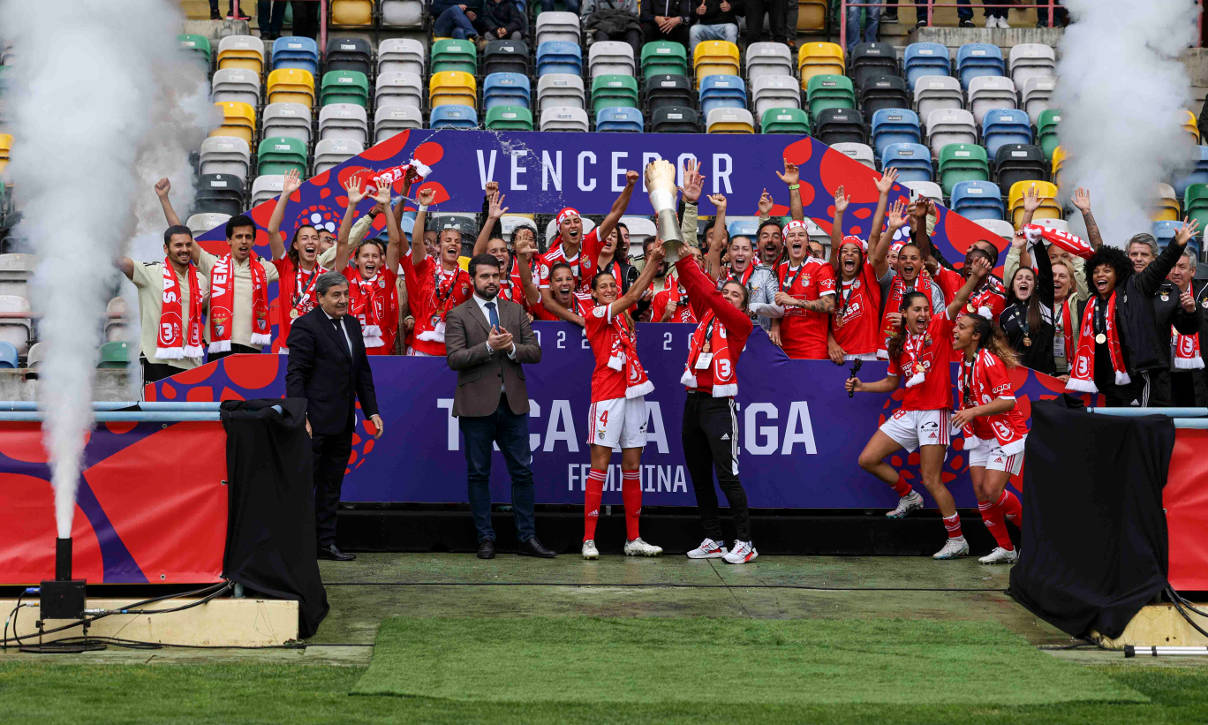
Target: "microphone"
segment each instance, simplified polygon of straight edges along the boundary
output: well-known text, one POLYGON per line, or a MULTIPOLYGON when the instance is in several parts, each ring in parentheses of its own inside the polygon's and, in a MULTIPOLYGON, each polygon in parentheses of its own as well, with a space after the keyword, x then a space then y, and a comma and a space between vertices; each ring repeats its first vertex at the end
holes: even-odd
MULTIPOLYGON (((857 374, 862 367, 863 359, 858 358, 854 360, 849 376, 849 380, 856 378, 857 374)), ((849 399, 854 398, 854 389, 849 391, 849 399)))

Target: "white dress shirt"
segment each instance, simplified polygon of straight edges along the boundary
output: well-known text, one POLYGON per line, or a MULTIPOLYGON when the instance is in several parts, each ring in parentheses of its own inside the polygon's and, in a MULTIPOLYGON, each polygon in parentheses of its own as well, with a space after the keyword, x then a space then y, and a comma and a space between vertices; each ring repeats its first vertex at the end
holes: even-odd
POLYGON ((328 320, 337 325, 343 334, 351 357, 353 353, 353 348, 351 344, 351 341, 348 335, 346 326, 343 323, 341 318, 335 318, 328 314, 323 310, 324 315, 326 316, 328 320))
MULTIPOLYGON (((491 328, 490 313, 486 306, 487 302, 491 302, 495 304, 495 310, 497 319, 499 319, 499 302, 498 297, 492 300, 488 300, 475 293, 473 298, 483 315, 488 327, 491 328)), ((507 354, 509 358, 514 360, 516 349, 513 341, 510 349, 507 354)), ((491 348, 489 342, 486 345, 489 353, 498 352, 491 348)))

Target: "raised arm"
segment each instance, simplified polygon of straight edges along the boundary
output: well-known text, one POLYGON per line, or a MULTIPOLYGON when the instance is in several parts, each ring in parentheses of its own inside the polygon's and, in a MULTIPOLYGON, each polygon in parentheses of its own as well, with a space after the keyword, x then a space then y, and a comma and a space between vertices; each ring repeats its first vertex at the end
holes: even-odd
POLYGON ((413 265, 420 265, 426 256, 426 250, 423 241, 423 235, 426 229, 427 208, 435 198, 435 191, 432 187, 420 191, 417 198, 419 202, 413 228, 412 237, 413 243, 410 244, 410 252, 413 265), (420 236, 419 242, 414 242, 417 229, 420 236))
POLYGON ((634 187, 640 177, 636 170, 627 170, 626 175, 626 185, 613 203, 609 212, 601 222, 597 229, 597 237, 601 243, 607 238, 626 211, 632 195, 634 187))
POLYGON ((774 204, 774 200, 766 188, 764 188, 758 201, 757 206, 757 211, 758 219, 760 224, 770 219, 771 211, 774 204))
POLYGON ((399 265, 402 240, 403 236, 399 222, 390 203, 391 197, 391 189, 390 182, 384 181, 377 186, 376 194, 372 197, 379 203, 386 221, 386 227, 388 238, 388 243, 386 253, 386 268, 392 272, 397 272, 399 265))
POLYGON ((366 197, 366 190, 362 189, 360 181, 353 177, 348 180, 345 187, 348 203, 338 231, 336 251, 333 267, 336 271, 342 271, 347 267, 350 254, 350 248, 349 239, 353 221, 357 214, 357 205, 366 197))
POLYGON ((846 194, 844 185, 841 185, 836 188, 834 199, 835 214, 832 221, 831 238, 831 253, 832 257, 837 254, 842 242, 843 232, 843 216, 850 202, 850 197, 846 194))
POLYGON ((610 315, 619 315, 635 304, 652 282, 657 270, 665 255, 665 251, 661 243, 652 245, 641 273, 635 282, 626 293, 614 301, 611 305, 610 315))
MULTIPOLYGON (((719 243, 710 245, 705 257, 706 273, 715 281, 719 279, 722 273, 722 257, 724 244, 719 243)), ((720 194, 715 194, 708 197, 717 211, 714 224, 715 228, 720 224, 724 229, 727 200, 725 196, 720 194)))
POLYGON ((803 209, 800 197, 799 186, 799 168, 784 158, 784 171, 776 173, 780 180, 786 184, 789 194, 789 201, 790 215, 793 220, 804 221, 803 209))
POLYGON ((280 229, 289 197, 302 185, 297 168, 289 169, 284 179, 282 191, 275 203, 274 208, 267 225, 268 239, 273 259, 280 259, 286 256, 286 247, 280 229))
MULTIPOLYGON (((869 229, 868 238, 871 244, 874 235, 880 231, 883 225, 888 204, 889 195, 898 175, 897 169, 891 167, 884 172, 881 179, 877 180, 876 185, 879 193, 878 200, 869 229)), ((836 253, 838 247, 832 247, 832 254, 836 253)))
POLYGON ((683 185, 681 189, 683 205, 680 227, 682 239, 686 245, 699 248, 700 244, 697 237, 698 209, 697 204, 703 189, 704 178, 699 171, 699 164, 692 160, 687 160, 683 172, 683 185))
POLYGON ((933 203, 930 199, 920 198, 914 203, 909 211, 910 215, 911 235, 912 241, 919 247, 921 259, 925 260, 933 256, 933 250, 929 233, 927 229, 927 222, 929 214, 933 207, 933 203))
POLYGON ((1023 207, 1024 211, 1019 228, 1025 227, 1031 223, 1035 212, 1040 207, 1040 200, 1037 187, 1034 182, 1025 191, 1023 199, 1023 207))
MULTIPOLYGON (((1038 244, 1035 248, 1036 292, 1042 304, 1050 308, 1054 305, 1055 294, 1052 263, 1046 250, 1043 245, 1038 244)), ((1026 255, 1027 262, 1031 264, 1031 255, 1026 243, 1020 258, 1024 260, 1026 255)))
POLYGON ((133 281, 134 267, 134 262, 130 257, 123 256, 116 258, 115 263, 117 267, 127 279, 133 281))
POLYGON ((499 227, 499 221, 503 214, 507 214, 508 208, 503 206, 504 196, 499 191, 497 182, 491 181, 486 184, 484 203, 485 217, 473 249, 473 256, 486 253, 488 243, 492 236, 502 235, 495 230, 499 227))
POLYGON ((1088 240, 1094 250, 1098 250, 1103 244, 1102 236, 1091 211, 1090 193, 1087 189, 1079 187, 1074 191, 1073 202, 1074 206, 1081 212, 1087 231, 1088 240))
POLYGON ((1164 249, 1160 255, 1138 274, 1138 285, 1143 294, 1150 296, 1155 295, 1159 287, 1177 262, 1189 240, 1196 235, 1199 229, 1199 221, 1186 217, 1183 224, 1179 229, 1171 243, 1164 249))
POLYGON ((895 234, 907 223, 906 216, 907 204, 903 198, 898 198, 889 209, 887 219, 888 223, 884 231, 878 235, 870 237, 869 261, 873 267, 875 275, 878 279, 884 276, 888 270, 888 252, 895 234))
POLYGON ((541 299, 540 289, 534 281, 532 273, 532 260, 536 252, 533 242, 526 240, 516 243, 514 252, 515 262, 518 266, 521 283, 525 298, 530 305, 536 305, 541 299))
POLYGON ((974 289, 978 287, 991 270, 990 263, 983 257, 979 256, 972 259, 969 275, 964 284, 955 293, 952 301, 945 310, 949 318, 954 320, 966 304, 974 289))
POLYGON ((166 177, 158 180, 154 186, 155 191, 160 201, 162 210, 168 225, 173 226, 182 225, 182 222, 172 206, 169 196, 171 189, 170 180, 166 177))

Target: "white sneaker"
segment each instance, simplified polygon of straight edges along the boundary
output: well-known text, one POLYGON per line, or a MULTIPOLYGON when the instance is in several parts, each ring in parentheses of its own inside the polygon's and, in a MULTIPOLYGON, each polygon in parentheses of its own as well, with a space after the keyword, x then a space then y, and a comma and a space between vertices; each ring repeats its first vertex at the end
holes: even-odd
POLYGON ((1011 26, 1008 23, 1006 17, 999 17, 998 20, 997 27, 1003 29, 1010 29, 1011 26))
POLYGON ((920 510, 924 508, 924 501, 922 496, 916 491, 912 491, 908 494, 900 498, 896 508, 886 514, 887 518, 897 519, 903 518, 913 511, 920 510))
POLYGON ((1014 564, 1018 559, 1019 555, 1018 550, 1007 550, 1001 547, 996 546, 990 554, 981 557, 977 560, 983 565, 1004 564, 1014 564))
POLYGON ((987 16, 985 19, 985 27, 988 29, 992 29, 997 27, 997 18, 993 16, 987 16))
POLYGON ((933 559, 940 560, 954 559, 969 554, 969 547, 965 538, 963 536, 955 538, 949 538, 941 549, 933 555, 933 559))
POLYGON ((709 538, 705 538, 697 548, 687 552, 687 557, 691 559, 701 559, 720 558, 725 556, 729 552, 723 543, 717 542, 709 538))
POLYGON ((588 560, 597 560, 599 557, 599 553, 594 541, 595 540, 587 540, 583 542, 581 551, 583 559, 588 560))
POLYGON ((641 556, 652 557, 661 555, 664 551, 661 547, 650 544, 644 541, 640 537, 627 542, 624 546, 624 554, 627 556, 641 556))
POLYGON ((751 562, 758 557, 758 553, 751 542, 736 540, 733 548, 722 557, 726 563, 733 564, 742 564, 751 562))

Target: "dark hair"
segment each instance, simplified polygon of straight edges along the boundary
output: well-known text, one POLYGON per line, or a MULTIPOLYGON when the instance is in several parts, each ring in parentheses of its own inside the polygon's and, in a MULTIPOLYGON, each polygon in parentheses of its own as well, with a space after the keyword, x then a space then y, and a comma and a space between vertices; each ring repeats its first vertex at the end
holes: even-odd
POLYGON ((377 237, 362 239, 353 250, 352 259, 355 265, 355 261, 359 255, 360 250, 367 245, 373 245, 378 248, 380 254, 385 255, 385 245, 377 237))
POLYGON ((997 262, 996 257, 993 257, 983 249, 978 247, 971 247, 966 254, 966 263, 970 262, 973 258, 980 257, 986 259, 992 266, 997 262))
POLYGON ((976 350, 988 349, 1004 363, 1008 368, 1018 366, 1019 362, 1017 353, 1009 344, 1003 332, 991 320, 976 313, 970 313, 965 316, 971 320, 974 326, 974 334, 979 335, 976 350))
POLYGON ((229 240, 237 228, 247 227, 251 227, 254 235, 256 230, 256 224, 251 218, 243 214, 240 214, 233 217, 226 222, 225 229, 226 238, 229 240))
POLYGON ((614 225, 617 230, 624 228, 628 232, 629 230, 627 224, 623 222, 619 221, 614 225))
MULTIPOLYGON (((897 361, 900 358, 903 348, 906 331, 906 324, 904 318, 893 337, 888 340, 886 349, 889 355, 889 359, 897 361)), ((916 290, 912 290, 904 295, 899 306, 899 312, 903 313, 912 305, 914 298, 921 298, 930 305, 930 298, 925 294, 916 290)))
POLYGON ((564 268, 572 273, 572 277, 574 273, 574 268, 565 262, 559 262, 550 267, 550 274, 551 278, 559 269, 564 268))
POLYGON ((736 235, 729 238, 728 245, 732 246, 736 242, 741 239, 746 241, 751 248, 754 249, 754 243, 750 236, 744 235, 736 235))
POLYGON ((974 244, 983 243, 990 245, 995 250, 992 255, 982 248, 973 246, 969 250, 978 249, 987 255, 992 266, 996 264, 1000 253, 998 246, 991 240, 982 238, 975 241, 974 244))
POLYGON ((762 232, 763 228, 764 228, 770 225, 778 232, 781 232, 781 225, 777 222, 773 220, 769 219, 769 220, 762 222, 757 229, 756 238, 758 238, 762 232))
POLYGON ((191 240, 194 237, 191 231, 187 226, 179 225, 173 225, 168 227, 164 233, 164 242, 165 246, 169 244, 172 237, 179 234, 188 235, 191 240))
POLYGON ((736 286, 742 290, 742 301, 740 307, 744 312, 748 310, 749 296, 749 291, 745 286, 736 280, 732 279, 725 282, 722 286, 723 288, 730 285, 736 286))
POLYGON ((320 275, 316 282, 316 292, 317 296, 324 296, 331 288, 342 285, 347 286, 349 281, 339 272, 331 271, 320 275))
POLYGON ((490 266, 499 270, 501 266, 497 257, 484 253, 473 256, 468 264, 468 272, 472 279, 476 276, 477 267, 484 265, 490 266))
POLYGON ((1029 329, 1038 329, 1042 326, 1041 305, 1037 287, 1038 281, 1035 271, 1030 268, 1020 266, 1011 277, 1007 286, 1006 302, 1008 306, 1014 305, 1023 302, 1027 308, 1027 323, 1029 329), (1033 294, 1025 301, 1018 299, 1014 289, 1014 283, 1019 273, 1026 271, 1034 275, 1033 294))
POLYGON ((1100 266, 1108 266, 1114 269, 1116 277, 1116 289, 1124 284, 1133 272, 1133 265, 1123 250, 1104 244, 1086 262, 1084 272, 1087 287, 1093 294, 1095 290, 1094 279, 1094 270, 1100 266))
POLYGON ((287 255, 296 268, 299 263, 299 255, 294 246, 297 242, 298 236, 303 229, 310 228, 315 230, 317 235, 319 232, 319 228, 310 224, 303 224, 298 226, 294 233, 287 250, 287 255))
MULTIPOLYGON (((593 292, 596 291, 598 285, 598 281, 604 276, 614 277, 609 270, 603 270, 595 273, 592 278, 590 285, 593 292)), ((615 276, 613 280, 619 282, 619 280, 615 280, 615 276)))

